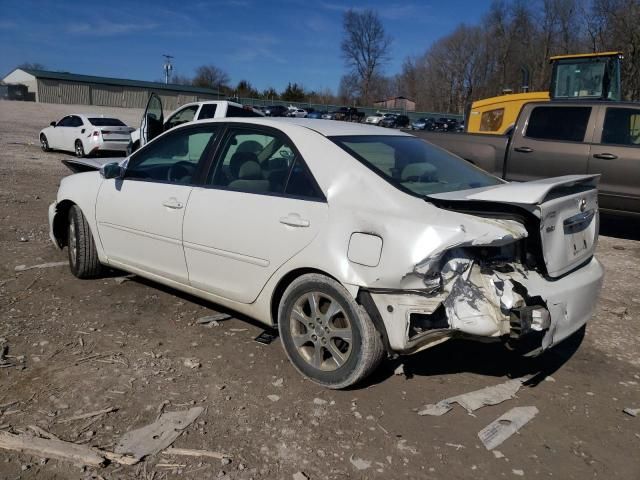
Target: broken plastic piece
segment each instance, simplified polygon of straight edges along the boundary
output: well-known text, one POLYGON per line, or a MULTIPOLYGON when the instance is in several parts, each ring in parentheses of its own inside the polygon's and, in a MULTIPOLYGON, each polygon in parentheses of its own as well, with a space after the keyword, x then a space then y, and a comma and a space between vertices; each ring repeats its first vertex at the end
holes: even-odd
POLYGON ((51 262, 29 266, 23 265, 19 265, 14 268, 15 272, 20 272, 33 269, 39 269, 56 267, 68 265, 67 261, 62 262, 51 262))
POLYGON ((437 416, 445 414, 453 408, 453 403, 457 403, 463 407, 470 413, 484 406, 491 405, 495 405, 514 397, 523 384, 530 377, 521 377, 523 378, 514 379, 503 383, 442 400, 435 404, 426 405, 424 409, 417 413, 422 416, 426 415, 437 416))
POLYGON ((624 407, 623 412, 631 416, 636 417, 640 414, 640 408, 632 409, 634 408, 625 408, 624 407))
POLYGON ((265 330, 259 334, 254 340, 255 341, 262 344, 267 345, 271 343, 278 337, 277 333, 274 331, 265 330))
POLYGON ((525 407, 514 407, 479 432, 478 436, 486 448, 490 450, 500 445, 536 416, 539 412, 535 406, 529 406, 525 407))
POLYGON ((231 318, 231 315, 224 313, 218 313, 216 314, 202 317, 196 320, 196 324, 198 324, 205 325, 210 323, 222 321, 231 318))

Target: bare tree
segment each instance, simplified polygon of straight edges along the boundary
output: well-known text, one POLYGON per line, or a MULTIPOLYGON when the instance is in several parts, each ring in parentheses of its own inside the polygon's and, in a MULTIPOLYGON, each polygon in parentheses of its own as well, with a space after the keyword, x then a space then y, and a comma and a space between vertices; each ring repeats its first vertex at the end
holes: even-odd
POLYGON ((386 34, 378 14, 372 10, 356 11, 351 9, 344 13, 343 25, 344 37, 341 46, 342 54, 348 67, 351 69, 351 73, 357 77, 363 103, 369 103, 373 78, 376 74, 380 74, 379 70, 388 59, 392 39, 386 34))
POLYGON ((193 85, 195 86, 215 89, 222 90, 227 89, 230 79, 227 73, 221 69, 213 65, 204 65, 196 68, 196 74, 193 80, 193 85))
POLYGON ((176 74, 171 77, 171 81, 173 84, 184 85, 190 85, 194 84, 192 79, 188 77, 183 75, 176 74))
POLYGON ((18 68, 30 70, 45 70, 46 68, 43 64, 35 62, 26 62, 21 64, 16 68, 18 68))

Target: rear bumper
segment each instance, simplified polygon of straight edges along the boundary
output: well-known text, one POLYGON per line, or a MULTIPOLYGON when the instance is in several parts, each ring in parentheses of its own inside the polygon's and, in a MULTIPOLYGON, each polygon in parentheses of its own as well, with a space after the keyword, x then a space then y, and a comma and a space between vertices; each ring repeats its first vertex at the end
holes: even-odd
POLYGON ((368 314, 380 318, 386 332, 390 350, 405 354, 412 353, 428 348, 456 335, 462 335, 481 340, 506 340, 512 332, 511 312, 524 305, 523 301, 532 301, 537 305, 541 299, 549 315, 549 323, 538 337, 535 354, 564 340, 585 325, 594 312, 604 277, 603 267, 595 257, 581 267, 559 279, 550 280, 533 271, 516 271, 509 274, 485 274, 474 270, 469 277, 459 283, 460 287, 433 295, 421 294, 412 291, 370 292, 377 311, 368 314))

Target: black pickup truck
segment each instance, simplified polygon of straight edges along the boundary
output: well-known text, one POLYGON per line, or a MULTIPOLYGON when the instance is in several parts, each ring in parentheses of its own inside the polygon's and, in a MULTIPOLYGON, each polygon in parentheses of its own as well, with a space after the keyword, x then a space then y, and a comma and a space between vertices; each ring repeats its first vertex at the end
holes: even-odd
POLYGON ((358 122, 362 122, 366 113, 360 111, 354 107, 341 107, 336 110, 331 112, 332 119, 336 120, 358 122))
POLYGON ((640 216, 640 103, 574 101, 570 102, 552 101, 525 104, 511 133, 506 135, 456 133, 458 134, 416 131, 412 133, 461 157, 483 169, 508 181, 522 181, 573 174, 600 174, 599 191, 600 209, 606 212, 640 216))

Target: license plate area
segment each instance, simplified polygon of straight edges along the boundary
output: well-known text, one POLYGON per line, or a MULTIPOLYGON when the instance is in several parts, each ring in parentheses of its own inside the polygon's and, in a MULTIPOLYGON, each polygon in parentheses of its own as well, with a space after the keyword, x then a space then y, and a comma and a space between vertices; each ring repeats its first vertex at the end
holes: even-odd
POLYGON ((595 215, 595 210, 590 210, 586 212, 582 212, 563 221, 563 226, 564 234, 570 238, 569 245, 569 255, 573 257, 579 256, 580 253, 585 250, 590 250, 594 242, 594 238, 589 227, 595 215))

